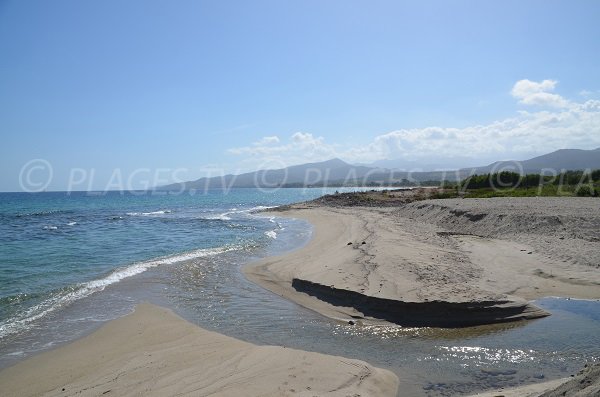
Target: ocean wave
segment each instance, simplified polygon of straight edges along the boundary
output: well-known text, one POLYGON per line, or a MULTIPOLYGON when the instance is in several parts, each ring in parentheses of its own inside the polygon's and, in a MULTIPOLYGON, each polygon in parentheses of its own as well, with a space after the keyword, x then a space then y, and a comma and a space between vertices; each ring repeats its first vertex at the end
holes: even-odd
POLYGON ((205 216, 206 217, 201 217, 201 219, 212 220, 220 220, 227 221, 232 219, 230 218, 232 217, 228 216, 234 213, 234 211, 229 211, 231 212, 226 212, 221 214, 205 216))
POLYGON ((17 218, 26 217, 45 216, 49 216, 57 214, 70 213, 74 212, 70 210, 46 210, 44 211, 39 211, 28 213, 19 213, 15 215, 17 218))
POLYGON ((172 212, 171 210, 156 210, 158 211, 146 212, 130 212, 126 213, 126 215, 131 216, 148 216, 159 215, 168 214, 172 212))
POLYGON ((222 220, 227 221, 232 220, 232 216, 239 215, 248 215, 268 209, 276 207, 272 206, 256 206, 249 208, 245 209, 241 209, 233 208, 226 212, 201 217, 202 219, 215 220, 222 220))
POLYGON ((73 221, 72 222, 68 222, 67 225, 69 226, 73 226, 77 224, 77 222, 73 221))
POLYGON ((264 234, 268 237, 274 239, 278 238, 277 237, 277 231, 275 230, 269 230, 271 231, 266 231, 264 234))
POLYGON ((277 227, 277 229, 281 231, 286 229, 282 226, 282 224, 277 221, 276 221, 275 217, 270 217, 269 220, 270 223, 274 223, 277 227))
POLYGON ((108 286, 119 282, 124 279, 137 275, 157 266, 172 264, 198 258, 212 256, 240 249, 242 247, 231 245, 221 247, 196 250, 179 254, 136 263, 113 271, 105 277, 67 287, 55 292, 49 297, 38 304, 33 306, 14 316, 0 322, 0 340, 8 336, 27 328, 28 325, 44 317, 62 307, 67 306, 75 301, 86 297, 103 290, 108 286))
POLYGON ((267 236, 273 239, 277 239, 277 232, 285 230, 281 223, 278 222, 275 217, 270 217, 268 222, 275 224, 276 228, 276 229, 271 230, 264 233, 267 236))
POLYGON ((49 225, 45 226, 43 226, 43 229, 46 230, 57 230, 58 228, 57 226, 49 225))
POLYGON ((253 213, 270 209, 278 207, 276 206, 266 206, 258 205, 260 206, 253 207, 248 210, 248 212, 253 213))

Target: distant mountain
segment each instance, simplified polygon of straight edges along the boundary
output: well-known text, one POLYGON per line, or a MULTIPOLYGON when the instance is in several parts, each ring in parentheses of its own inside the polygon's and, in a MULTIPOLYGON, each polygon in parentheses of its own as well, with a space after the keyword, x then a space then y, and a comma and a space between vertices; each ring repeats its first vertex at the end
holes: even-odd
POLYGON ((538 173, 547 170, 547 174, 553 170, 557 172, 568 170, 600 169, 600 148, 591 150, 573 149, 562 149, 543 155, 526 160, 520 161, 499 161, 483 167, 475 167, 473 170, 469 169, 464 169, 460 171, 471 171, 478 174, 502 171, 502 170, 529 173, 538 173))
MULTIPOLYGON (((594 150, 564 149, 523 161, 499 161, 483 167, 464 168, 456 171, 440 171, 408 172, 385 166, 393 165, 384 160, 372 164, 377 166, 355 165, 349 164, 339 159, 332 159, 327 161, 298 165, 280 169, 262 170, 236 175, 229 175, 207 178, 201 178, 197 180, 163 186, 155 189, 171 191, 240 188, 254 187, 263 188, 288 187, 376 185, 380 186, 400 184, 409 185, 416 182, 448 180, 455 181, 475 173, 480 174, 508 170, 527 173, 537 173, 545 169, 560 172, 564 170, 600 169, 600 148, 594 150)), ((403 167, 408 170, 414 167, 403 167)))
POLYGON ((339 159, 333 159, 327 161, 297 165, 281 169, 267 170, 261 170, 242 174, 198 179, 198 180, 164 186, 158 189, 163 190, 188 190, 192 189, 199 190, 213 188, 252 187, 260 187, 264 188, 273 187, 306 186, 327 184, 333 181, 340 183, 347 181, 362 180, 381 173, 378 169, 369 167, 351 165, 339 159))
POLYGON ((423 172, 432 172, 442 170, 455 170, 459 168, 465 167, 473 163, 473 159, 466 157, 443 157, 439 156, 435 158, 426 158, 418 161, 401 159, 387 159, 377 160, 371 163, 360 163, 355 165, 393 170, 410 171, 419 170, 423 172))
POLYGON ((409 170, 418 169, 428 171, 442 168, 435 164, 423 164, 419 162, 415 161, 406 160, 400 159, 383 159, 381 160, 377 160, 371 163, 365 163, 355 164, 358 166, 362 166, 376 168, 380 168, 392 170, 409 170))

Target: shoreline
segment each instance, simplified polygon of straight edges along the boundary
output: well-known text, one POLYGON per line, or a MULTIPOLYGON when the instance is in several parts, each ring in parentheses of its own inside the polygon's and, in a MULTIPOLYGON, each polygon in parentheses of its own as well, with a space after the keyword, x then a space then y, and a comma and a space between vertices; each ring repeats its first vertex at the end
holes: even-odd
POLYGON ((323 394, 338 395, 359 394, 369 396, 396 396, 399 381, 396 375, 387 370, 374 367, 363 361, 275 346, 259 346, 203 329, 181 318, 168 309, 149 304, 139 304, 133 313, 107 323, 89 335, 63 346, 34 356, 0 371, 0 388, 5 396, 72 395, 213 395, 235 396, 288 395, 294 394, 319 395, 323 394))
MULTIPOLYGON (((423 222, 413 219, 400 208, 331 206, 309 202, 288 206, 275 215, 303 219, 313 225, 313 236, 307 245, 290 253, 266 258, 244 266, 242 270, 248 279, 275 293, 332 319, 349 323, 388 324, 453 328, 533 319, 550 315, 529 301, 546 296, 560 296, 573 298, 596 299, 600 297, 600 277, 589 278, 591 269, 573 266, 547 258, 532 246, 513 239, 454 232, 432 222, 423 222)), ((468 215, 469 222, 476 222, 487 215, 468 215)), ((461 217, 466 212, 457 212, 461 217)))
POLYGON ((569 377, 528 385, 512 388, 505 388, 483 392, 468 397, 570 397, 595 397, 600 395, 600 363, 591 365, 587 364, 576 374, 569 377))
MULTIPOLYGON (((366 313, 357 309, 355 304, 349 304, 348 295, 343 291, 341 296, 338 296, 339 300, 338 305, 334 305, 316 297, 297 290, 302 289, 298 284, 297 280, 294 287, 294 279, 299 280, 306 280, 306 282, 311 282, 309 277, 318 277, 318 280, 324 283, 316 283, 318 287, 311 287, 315 289, 325 286, 326 293, 320 293, 319 296, 323 296, 327 293, 336 292, 338 290, 344 290, 344 288, 333 288, 324 282, 329 281, 328 274, 318 271, 321 269, 308 269, 312 271, 316 270, 315 274, 303 273, 302 276, 310 276, 305 279, 296 277, 292 277, 290 284, 291 288, 286 288, 286 281, 284 277, 287 274, 280 272, 271 272, 269 266, 275 266, 279 263, 283 263, 290 260, 290 256, 296 256, 305 258, 300 262, 296 262, 290 267, 285 268, 292 273, 300 267, 306 265, 309 260, 318 260, 324 257, 332 260, 323 266, 328 266, 327 272, 331 272, 331 270, 337 270, 336 275, 345 273, 337 268, 331 269, 336 260, 341 260, 345 263, 351 265, 356 258, 363 258, 367 257, 371 258, 371 264, 377 264, 376 268, 379 267, 376 260, 381 249, 384 248, 385 258, 392 258, 403 257, 403 254, 410 253, 409 258, 404 259, 410 259, 417 251, 421 250, 425 247, 428 247, 426 258, 433 252, 435 258, 439 257, 448 259, 453 257, 457 252, 463 252, 466 256, 458 258, 467 259, 471 262, 471 258, 478 258, 483 254, 488 253, 492 250, 496 250, 501 249, 502 254, 501 257, 503 257, 512 250, 516 252, 517 258, 523 257, 530 261, 546 261, 546 259, 537 253, 531 254, 521 251, 521 246, 509 241, 508 243, 504 240, 493 237, 487 237, 465 234, 458 233, 446 230, 442 230, 427 223, 419 223, 403 214, 407 223, 402 223, 402 227, 407 228, 401 236, 396 229, 391 229, 391 235, 387 229, 391 224, 384 222, 380 224, 380 218, 387 221, 398 222, 397 214, 393 213, 394 209, 371 208, 365 213, 363 208, 342 209, 338 208, 317 208, 300 205, 294 205, 295 209, 283 213, 284 216, 288 216, 301 217, 310 222, 313 226, 313 234, 311 240, 305 245, 279 256, 270 256, 253 263, 247 264, 242 267, 243 272, 249 280, 257 283, 262 286, 268 285, 272 288, 266 288, 277 291, 280 287, 281 295, 290 300, 294 301, 299 298, 301 305, 326 316, 341 321, 346 322, 351 321, 355 324, 365 323, 366 324, 389 324, 387 319, 374 316, 370 316, 366 313), (419 238, 415 239, 406 239, 407 235, 410 234, 423 227, 427 227, 425 235, 414 234, 419 238), (481 243, 486 243, 483 245, 484 251, 478 251, 470 247, 468 253, 461 251, 468 244, 474 244, 477 248, 482 248, 481 243), (329 225, 317 235, 318 231, 315 222, 329 225), (262 265, 266 266, 268 271, 262 273, 251 268, 262 265), (390 247, 402 247, 401 251, 402 255, 398 256, 396 252, 391 250, 390 247), (346 232, 354 235, 353 240, 348 242, 346 232), (451 242, 453 243, 447 246, 437 244, 441 241, 446 243, 451 242), (316 244, 309 252, 304 252, 304 250, 316 244), (252 279, 253 276, 258 277, 259 282, 252 279), (378 245, 377 241, 384 242, 384 245, 378 245), (343 226, 342 233, 337 227, 343 226), (375 250, 374 254, 368 250, 375 250), (492 242, 491 248, 487 245, 492 242), (289 297, 284 295, 289 293, 289 297), (307 218, 313 218, 312 221, 307 218), (421 239, 426 237, 426 240, 421 239), (348 245, 349 242, 353 243, 348 245), (332 255, 327 254, 328 252, 332 255)), ((90 366, 87 373, 83 374, 78 385, 69 383, 71 386, 80 387, 79 392, 92 386, 95 387, 99 384, 98 379, 93 377, 104 376, 103 374, 97 375, 98 368, 107 372, 106 379, 110 378, 110 374, 114 374, 118 369, 130 364, 131 360, 138 360, 142 356, 142 365, 147 365, 146 370, 155 371, 153 377, 142 379, 128 379, 138 383, 134 386, 127 384, 117 382, 115 388, 108 389, 108 393, 117 391, 121 394, 134 394, 138 393, 140 389, 128 389, 131 387, 144 387, 144 391, 148 388, 152 389, 158 396, 166 390, 179 392, 180 389, 175 389, 178 387, 171 383, 171 379, 175 379, 174 383, 185 383, 189 386, 190 382, 195 382, 206 373, 221 372, 221 376, 219 382, 226 382, 217 387, 229 387, 227 382, 231 381, 235 383, 238 378, 239 374, 235 373, 236 368, 233 372, 229 372, 232 362, 222 363, 218 360, 205 363, 206 366, 201 369, 194 367, 202 372, 196 375, 190 374, 189 370, 184 374, 186 370, 181 367, 168 367, 173 363, 181 358, 178 357, 171 360, 170 356, 162 356, 159 360, 166 360, 168 369, 152 367, 157 363, 144 356, 150 350, 152 350, 149 354, 156 358, 159 352, 155 353, 152 349, 158 348, 155 344, 156 339, 146 340, 135 346, 125 346, 126 340, 136 340, 139 336, 130 332, 134 332, 130 328, 135 328, 135 324, 131 324, 130 315, 114 320, 110 321, 100 328, 102 329, 84 337, 80 340, 86 340, 93 337, 98 332, 102 331, 106 327, 114 327, 121 322, 130 321, 129 330, 125 331, 122 330, 113 332, 111 338, 105 337, 103 344, 104 350, 92 351, 93 354, 88 354, 90 351, 88 347, 82 345, 79 339, 68 343, 50 351, 43 353, 39 353, 30 358, 21 361, 14 367, 25 368, 25 373, 29 373, 30 379, 33 377, 32 373, 38 374, 41 369, 44 376, 54 370, 46 363, 47 367, 39 367, 40 363, 44 364, 44 358, 38 358, 48 354, 52 359, 46 360, 54 362, 57 358, 61 360, 67 356, 61 355, 69 351, 80 359, 79 363, 85 365, 90 362, 90 356, 97 354, 104 355, 106 351, 110 352, 109 356, 111 363, 104 362, 101 360, 99 361, 92 356, 91 360, 95 360, 90 366), (161 383, 159 380, 165 377, 169 378, 167 383, 161 383), (155 389, 156 384, 160 387, 165 387, 168 389, 155 389), (35 364, 25 364, 30 362, 29 360, 35 364), (18 367, 23 364, 25 367, 18 367), (127 332, 132 333, 128 336, 127 332), (131 350, 132 349, 137 349, 137 351, 131 350), (115 349, 119 349, 118 353, 115 349), (122 342, 117 339, 122 339, 122 342), (129 390, 135 390, 130 392, 129 390)), ((149 320, 151 324, 168 329, 165 335, 159 336, 162 338, 161 346, 168 344, 178 351, 180 355, 190 354, 190 355, 207 353, 196 349, 199 345, 202 349, 206 340, 214 341, 210 335, 213 334, 215 343, 223 343, 233 348, 234 347, 242 348, 242 344, 253 346, 255 348, 260 348, 260 346, 251 345, 247 343, 212 332, 204 330, 183 320, 169 310, 159 307, 152 307, 160 312, 156 319, 156 325, 149 320), (183 321, 204 335, 196 335, 197 338, 203 340, 195 344, 190 344, 184 345, 181 340, 174 341, 174 339, 184 339, 178 337, 177 332, 173 333, 171 328, 181 330, 177 322, 183 321), (219 338, 223 338, 223 340, 218 341, 219 338), (162 316, 162 319, 157 318, 162 316), (163 324, 158 325, 159 322, 163 324), (226 339, 230 340, 228 343, 226 339)), ((537 274, 527 275, 526 281, 536 280, 533 285, 544 287, 535 291, 530 284, 528 289, 523 287, 521 278, 522 274, 517 274, 519 277, 513 277, 509 279, 512 290, 507 292, 513 293, 514 299, 517 303, 525 302, 529 299, 535 299, 536 293, 542 296, 548 291, 560 292, 564 290, 569 291, 579 291, 580 297, 584 299, 591 299, 596 300, 595 295, 598 290, 596 284, 591 283, 583 284, 580 279, 569 282, 562 280, 569 280, 566 276, 561 278, 560 273, 555 273, 554 277, 549 279, 544 272, 538 272, 537 274), (552 286, 550 282, 557 284, 552 286)), ((523 395, 524 391, 531 389, 532 395, 537 395, 547 389, 541 389, 542 385, 546 387, 560 380, 544 382, 537 384, 529 385, 516 389, 515 394, 509 394, 510 389, 504 389, 494 392, 479 394, 477 395, 486 396, 498 395, 498 393, 508 396, 512 395, 517 396, 523 395)), ((511 266, 511 264, 501 260, 501 258, 495 258, 491 263, 495 267, 502 266, 507 267, 506 271, 499 274, 493 273, 488 274, 503 276, 496 279, 496 285, 506 289, 506 285, 498 282, 503 277, 515 275, 514 270, 511 266)), ((303 378, 298 380, 296 385, 295 392, 302 392, 309 393, 307 388, 310 387, 312 391, 319 390, 310 383, 310 379, 303 378)), ((276 356, 282 353, 279 349, 285 349, 285 351, 293 351, 298 352, 304 355, 316 355, 315 359, 320 363, 324 362, 320 356, 328 357, 341 358, 336 356, 328 356, 316 353, 310 353, 298 350, 288 349, 284 347, 280 348, 272 346, 265 346, 279 351, 274 353, 276 356)), ((399 292, 386 284, 383 288, 378 288, 379 295, 375 294, 374 298, 381 300, 386 299, 391 296, 390 292, 399 292)), ((67 372, 80 369, 79 366, 75 367, 69 367, 70 363, 68 359, 59 362, 60 370, 67 372)), ((282 385, 282 382, 290 382, 284 379, 283 375, 289 373, 282 368, 276 367, 275 372, 279 370, 283 371, 280 377, 275 379, 272 384, 282 385)), ((243 378, 247 381, 252 381, 255 379, 260 379, 265 376, 265 373, 272 374, 274 368, 265 368, 265 372, 260 374, 252 375, 250 380, 243 378)), ((9 384, 12 380, 6 381, 5 372, 0 370, 0 389, 4 389, 4 384, 9 384)), ((124 372, 128 376, 137 376, 136 372, 140 367, 127 367, 124 372)), ((363 268, 364 263, 359 267, 349 267, 346 275, 356 272, 357 276, 363 268)), ((505 292, 498 292, 504 290, 500 289, 499 290, 485 292, 491 297, 500 297, 505 292)), ((358 360, 343 359, 345 361, 358 361, 368 367, 372 366, 359 360, 371 360, 361 355, 357 355, 358 360)), ((460 297, 451 302, 459 306, 469 302, 460 297)), ((432 301, 422 302, 408 302, 422 304, 423 303, 427 306, 432 306, 439 305, 439 302, 432 301)), ((378 281, 377 274, 371 275, 366 279, 375 285, 378 281)), ((353 278, 348 278, 344 281, 343 277, 341 282, 346 284, 339 287, 345 287, 352 284, 353 278)), ((27 378, 16 380, 22 382, 21 387, 25 388, 30 387, 34 387, 27 384, 27 378)), ((252 391, 255 386, 263 386, 262 380, 248 385, 252 391)), ((365 391, 362 395, 381 395, 381 389, 376 392, 365 391)), ((488 280, 482 284, 478 283, 472 284, 479 288, 489 286, 488 280)), ((410 296, 410 291, 405 294, 413 298, 419 298, 419 294, 414 292, 410 296)), ((545 270, 552 269, 555 263, 545 262, 545 265, 550 267, 545 270)), ((382 374, 376 371, 384 371, 384 376, 386 370, 381 370, 377 368, 373 367, 378 376, 382 374)), ((147 307, 152 305, 141 305, 142 310, 149 310, 147 307)), ((382 304, 379 300, 372 304, 376 307, 382 304)), ((260 395, 264 394, 264 390, 256 391, 256 395, 260 395)), ((331 369, 329 365, 325 365, 325 370, 322 370, 318 373, 331 369)), ((408 285, 416 286, 412 280, 408 280, 408 285)), ((236 389, 236 392, 231 392, 232 395, 240 394, 240 390, 236 389)), ((435 309, 430 314, 436 315, 440 312, 435 309)), ((54 380, 45 378, 43 382, 53 382, 54 380)), ((248 389, 243 387, 242 392, 248 394, 248 389)), ((498 304, 499 300, 494 301, 487 301, 493 304, 498 304)), ((285 390, 278 390, 278 394, 284 394, 285 390)), ((281 363, 280 367, 287 364, 287 358, 286 361, 281 363)), ((398 383, 398 379, 396 375, 390 374, 396 378, 396 386, 398 383)), ((481 277, 475 277, 470 281, 481 279, 481 277)), ((19 392, 13 395, 22 395, 20 388, 19 392)), ((43 393, 36 392, 31 395, 39 395, 43 393)), ((477 270, 473 267, 469 267, 470 271, 477 270)), ((13 375, 8 378, 18 377, 21 375, 13 375)), ((264 360, 264 356, 261 360, 257 359, 261 364, 264 360)), ((429 273, 421 273, 422 276, 427 276, 429 273)), ((86 395, 87 391, 83 392, 78 394, 86 395)), ((361 288, 370 286, 369 285, 361 285, 361 288)), ((276 215, 281 217, 282 213, 276 213, 276 215)), ((568 381, 570 378, 567 378, 560 381, 568 381)), ((95 395, 101 394, 98 389, 95 395)), ((385 383, 389 386, 389 382, 385 379, 385 383)), ((509 258, 514 259, 512 255, 508 255, 509 258)), ((336 354, 345 355, 345 353, 333 353, 336 354)), ((439 275, 443 277, 448 276, 444 274, 439 275)), ((395 395, 395 393, 390 392, 389 395, 395 395)), ((495 324, 503 321, 494 321, 495 324)), ((59 391, 55 394, 64 394, 59 391)), ((228 389, 223 393, 227 395, 228 389)), ((312 366, 318 365, 311 362, 312 366)), ((396 284, 396 286, 402 286, 402 284, 396 284)), ((140 323, 138 320, 138 332, 140 323)), ((190 331, 190 333, 196 333, 196 331, 190 331)), ((408 318, 415 316, 414 313, 408 318)), ((183 394, 191 392, 184 391, 183 394)), ((574 273, 568 276, 577 275, 574 273)), ((434 287, 439 289, 439 285, 434 287)), ((486 303, 482 300, 478 302, 486 303)), ((418 311, 423 311, 420 307, 418 311)), ((295 372, 292 374, 298 376, 295 372)), ((105 389, 102 393, 107 392, 105 389)), ((339 281, 334 279, 336 283, 339 281)), ((382 313, 374 313, 379 315, 382 313)), ((187 335, 183 338, 187 339, 187 335)), ((294 360, 293 356, 290 360, 294 360)), ((380 385, 376 387, 384 387, 380 385)), ((71 390, 70 386, 67 390, 71 390)), ((272 214, 274 212, 268 211, 272 214)), ((447 268, 441 270, 448 270, 447 268)), ((246 351, 245 348, 241 350, 246 351)), ((371 361, 376 363, 378 361, 371 361)), ((47 385, 50 383, 43 383, 47 385)), ((8 370, 13 367, 9 367, 8 370)), ((369 290, 368 292, 373 292, 369 290)))
POLYGON ((537 397, 560 387, 571 380, 573 378, 560 378, 558 379, 527 385, 517 387, 496 389, 483 392, 467 396, 468 397, 537 397))

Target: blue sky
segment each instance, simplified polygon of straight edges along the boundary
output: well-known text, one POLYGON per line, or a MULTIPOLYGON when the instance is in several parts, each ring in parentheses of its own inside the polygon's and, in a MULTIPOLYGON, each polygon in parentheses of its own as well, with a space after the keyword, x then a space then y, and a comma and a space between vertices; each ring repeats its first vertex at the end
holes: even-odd
POLYGON ((87 182, 78 188, 103 189, 118 170, 126 180, 137 170, 134 185, 142 175, 171 179, 194 179, 203 175, 274 167, 338 157, 350 162, 369 162, 384 158, 399 158, 442 167, 480 165, 499 159, 522 159, 564 147, 593 148, 600 144, 600 1, 232 1, 0 1, 0 168, 0 191, 20 190, 21 169, 29 160, 42 159, 52 166, 52 180, 47 189, 66 189, 73 170, 87 182))

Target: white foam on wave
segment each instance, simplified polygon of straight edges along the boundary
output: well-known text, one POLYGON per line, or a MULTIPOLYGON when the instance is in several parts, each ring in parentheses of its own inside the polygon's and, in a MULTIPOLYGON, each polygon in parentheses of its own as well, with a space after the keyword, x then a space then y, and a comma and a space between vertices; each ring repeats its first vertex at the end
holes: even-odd
POLYGON ((50 226, 44 226, 43 229, 46 230, 56 230, 59 228, 56 226, 48 225, 50 226))
POLYGON ((281 223, 279 223, 276 219, 276 217, 270 217, 268 222, 275 224, 277 228, 273 230, 268 231, 264 233, 267 236, 273 239, 277 239, 277 232, 285 230, 281 223))
POLYGON ((230 218, 232 217, 228 216, 234 213, 232 210, 231 212, 227 212, 215 215, 213 215, 207 216, 201 219, 214 220, 222 220, 227 221, 232 219, 230 218))
POLYGON ((68 222, 67 225, 69 226, 73 226, 77 224, 77 222, 73 221, 72 222, 68 222))
POLYGON ((25 352, 23 351, 17 351, 9 353, 5 354, 8 356, 24 356, 25 354, 25 352))
POLYGON ((270 217, 269 220, 270 223, 274 223, 277 227, 277 230, 284 231, 282 230, 286 230, 285 229, 280 222, 277 221, 275 217, 270 217))
POLYGON ((256 212, 270 209, 278 207, 276 206, 266 206, 258 205, 260 206, 256 206, 249 209, 248 212, 252 213, 256 212))
POLYGON ((144 272, 149 269, 162 265, 172 264, 198 258, 212 256, 236 250, 240 248, 236 246, 225 246, 221 247, 196 250, 176 255, 159 258, 135 263, 126 267, 115 270, 103 278, 81 283, 71 287, 70 290, 62 293, 56 294, 34 306, 28 309, 16 318, 10 318, 0 322, 0 340, 27 327, 27 325, 53 312, 59 308, 66 306, 75 301, 89 296, 94 293, 102 291, 108 286, 116 283, 122 280, 144 272))
POLYGON ((276 208, 271 206, 257 206, 246 209, 231 208, 229 211, 225 212, 215 215, 210 215, 202 218, 202 219, 217 220, 223 220, 227 221, 232 219, 231 216, 234 215, 245 215, 252 214, 259 211, 271 208, 276 208))
POLYGON ((251 208, 243 209, 239 209, 235 207, 230 209, 229 211, 218 214, 213 214, 206 216, 199 217, 201 219, 214 220, 220 220, 227 221, 232 220, 232 216, 240 215, 244 216, 253 216, 254 213, 271 208, 276 208, 273 206, 256 206, 251 208))
POLYGON ((168 214, 172 212, 171 210, 157 210, 159 211, 145 212, 130 212, 126 213, 126 215, 131 216, 146 216, 159 215, 168 214))

